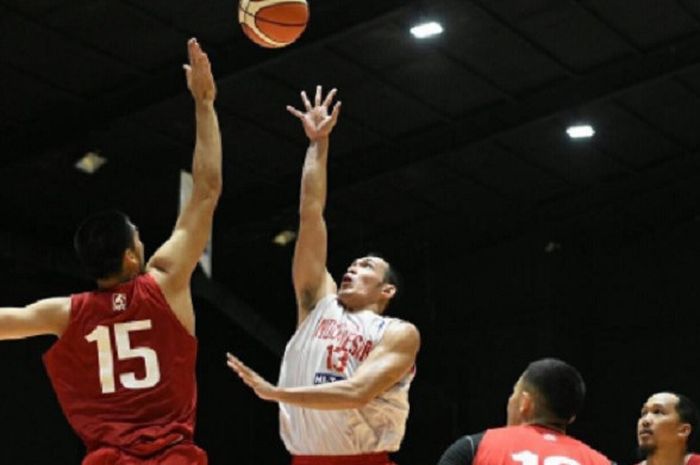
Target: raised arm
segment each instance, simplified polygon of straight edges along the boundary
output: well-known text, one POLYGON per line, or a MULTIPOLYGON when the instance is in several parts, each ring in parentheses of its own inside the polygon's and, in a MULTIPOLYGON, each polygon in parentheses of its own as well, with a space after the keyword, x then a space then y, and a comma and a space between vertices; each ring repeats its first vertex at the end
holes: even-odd
POLYGON ((189 65, 184 65, 188 87, 194 99, 196 124, 196 140, 192 165, 193 187, 191 197, 182 210, 171 236, 154 254, 147 265, 147 270, 154 275, 178 317, 188 326, 188 319, 192 319, 189 292, 189 284, 191 276, 205 248, 210 236, 213 220, 213 214, 222 189, 221 140, 217 117, 214 107, 216 89, 209 59, 195 39, 190 39, 188 45, 189 65))
POLYGON ((315 101, 313 107, 304 92, 300 92, 306 112, 287 106, 288 111, 300 119, 310 143, 306 153, 302 174, 299 215, 300 219, 299 229, 293 261, 292 272, 298 310, 298 324, 301 324, 315 304, 326 295, 336 292, 336 286, 326 268, 327 254, 327 230, 323 214, 326 202, 327 186, 327 161, 329 145, 329 135, 337 121, 341 104, 337 101, 330 115, 328 111, 337 89, 331 90, 322 103, 322 90, 319 85, 316 90, 315 101))
POLYGON ((11 308, 0 308, 0 340, 19 339, 40 335, 54 334, 52 335, 60 336, 68 325, 70 312, 70 298, 66 297, 51 298, 38 301, 25 307, 11 308))
POLYGON ((250 386, 261 399, 292 404, 307 408, 327 410, 334 410, 360 408, 387 390, 396 383, 413 368, 420 343, 420 334, 413 324, 403 322, 391 326, 387 329, 381 342, 374 349, 353 375, 346 380, 319 385, 284 388, 273 386, 231 354, 228 355, 228 364, 248 386, 250 386))

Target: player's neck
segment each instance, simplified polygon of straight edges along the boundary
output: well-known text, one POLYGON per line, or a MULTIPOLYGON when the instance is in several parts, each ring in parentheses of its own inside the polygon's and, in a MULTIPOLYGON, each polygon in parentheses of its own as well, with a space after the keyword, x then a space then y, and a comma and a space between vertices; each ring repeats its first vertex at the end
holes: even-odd
POLYGON ((128 272, 121 273, 122 274, 108 278, 102 279, 97 279, 97 284, 98 288, 103 290, 112 288, 118 286, 118 285, 131 280, 138 276, 138 273, 128 272))
POLYGON ((690 456, 686 451, 665 450, 665 451, 657 449, 650 455, 646 458, 645 465, 686 465, 690 456))
POLYGON ((361 304, 350 305, 346 303, 339 299, 338 301, 340 304, 346 311, 351 312, 370 311, 379 315, 382 315, 383 312, 381 308, 379 303, 361 304))
POLYGON ((566 425, 556 422, 549 421, 544 419, 534 419, 528 422, 529 425, 543 427, 561 433, 566 434, 566 425))

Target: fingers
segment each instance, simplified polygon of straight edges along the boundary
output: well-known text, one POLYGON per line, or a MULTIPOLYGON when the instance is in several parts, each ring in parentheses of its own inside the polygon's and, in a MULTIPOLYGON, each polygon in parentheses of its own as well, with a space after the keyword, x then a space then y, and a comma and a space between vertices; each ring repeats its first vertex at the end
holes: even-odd
POLYGON ((243 381, 250 386, 254 387, 254 381, 258 376, 255 372, 248 367, 236 357, 229 353, 227 353, 227 365, 236 372, 243 381))
POLYGON ((303 120, 304 116, 304 113, 297 109, 289 105, 287 105, 286 108, 289 113, 298 118, 303 120))
POLYGON ((188 42, 188 52, 189 62, 191 66, 198 66, 202 63, 202 58, 206 56, 202 50, 201 47, 196 38, 191 38, 188 42))
POLYGON ((326 117, 319 126, 319 132, 325 134, 323 135, 328 135, 335 125, 336 125, 342 104, 341 102, 337 102, 334 106, 333 110, 331 115, 326 117))
POLYGON ((337 91, 336 87, 329 92, 324 101, 323 104, 324 107, 327 108, 329 107, 337 92, 337 91))
POLYGON ((317 107, 321 105, 322 93, 322 86, 318 85, 317 85, 316 89, 315 100, 315 106, 317 107))
POLYGON ((189 62, 191 66, 199 66, 203 65, 210 66, 207 54, 204 52, 196 38, 191 38, 188 42, 188 54, 189 62))
POLYGON ((232 369, 240 376, 242 376, 242 372, 244 371, 245 365, 237 358, 231 354, 227 352, 227 365, 232 369))
POLYGON ((193 62, 193 52, 196 41, 196 39, 194 38, 190 38, 187 43, 188 55, 188 60, 190 64, 193 62))
POLYGON ((343 102, 339 101, 334 105, 333 110, 331 115, 331 119, 333 126, 336 123, 341 109, 342 103, 343 102))
POLYGON ((302 101, 307 111, 311 111, 312 109, 311 103, 310 102, 305 91, 301 91, 301 95, 302 101))

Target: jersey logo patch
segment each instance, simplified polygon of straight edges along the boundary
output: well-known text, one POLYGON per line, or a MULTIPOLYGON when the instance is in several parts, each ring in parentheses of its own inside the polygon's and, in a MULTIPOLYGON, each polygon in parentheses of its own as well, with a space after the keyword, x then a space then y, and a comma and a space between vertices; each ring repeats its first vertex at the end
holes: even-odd
POLYGON ((316 385, 330 383, 345 380, 344 376, 339 376, 335 374, 319 372, 314 374, 314 384, 316 385))
POLYGON ((122 311, 126 310, 127 304, 127 299, 126 294, 122 293, 113 293, 112 296, 112 303, 113 311, 117 312, 118 311, 122 311))

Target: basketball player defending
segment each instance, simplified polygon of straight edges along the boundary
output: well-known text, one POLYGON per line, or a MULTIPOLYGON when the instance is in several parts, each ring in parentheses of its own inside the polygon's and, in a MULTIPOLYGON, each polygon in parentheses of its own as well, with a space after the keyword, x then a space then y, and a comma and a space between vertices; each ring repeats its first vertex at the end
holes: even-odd
POLYGON ((652 395, 643 405, 637 427, 637 436, 640 454, 646 459, 639 465, 700 465, 700 455, 689 452, 698 428, 698 410, 692 401, 684 395, 670 392, 660 392, 652 395))
POLYGON ((388 262, 378 256, 367 256, 353 260, 338 287, 326 269, 327 232, 323 214, 326 200, 327 162, 330 133, 336 123, 341 104, 337 102, 329 116, 329 108, 337 90, 332 90, 323 101, 319 85, 313 106, 302 91, 305 113, 289 106, 289 111, 300 120, 310 141, 302 172, 299 234, 293 262, 293 278, 298 310, 298 326, 285 351, 277 387, 270 384, 232 355, 228 355, 228 364, 261 399, 280 402, 280 434, 296 465, 370 465, 391 463, 387 453, 398 450, 404 434, 408 410, 408 389, 414 373, 414 364, 419 345, 419 333, 412 324, 382 315, 397 290, 393 273, 388 262))
POLYGON ((0 339, 15 339, 44 334, 53 334, 60 337, 44 356, 45 365, 61 406, 70 424, 84 442, 88 452, 82 465, 135 465, 139 464, 202 465, 207 463, 206 453, 193 444, 196 403, 195 363, 197 347, 194 331, 195 322, 189 284, 191 275, 208 241, 214 212, 222 188, 220 132, 213 104, 216 92, 208 58, 194 38, 188 42, 189 65, 185 65, 187 84, 195 100, 196 140, 192 164, 193 188, 191 199, 180 214, 171 237, 157 250, 148 263, 144 265, 144 249, 137 228, 120 212, 101 213, 87 219, 75 234, 75 250, 89 273, 97 282, 98 290, 66 297, 42 300, 22 308, 0 308, 0 339))
POLYGON ((507 405, 507 427, 491 429, 481 433, 462 437, 447 449, 440 460, 438 465, 611 465, 611 461, 590 447, 566 434, 566 427, 573 422, 584 400, 585 386, 582 377, 575 368, 558 359, 541 359, 530 364, 515 385, 507 405))

